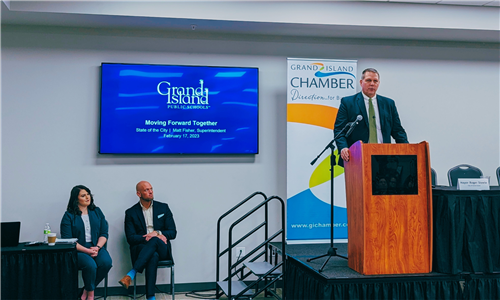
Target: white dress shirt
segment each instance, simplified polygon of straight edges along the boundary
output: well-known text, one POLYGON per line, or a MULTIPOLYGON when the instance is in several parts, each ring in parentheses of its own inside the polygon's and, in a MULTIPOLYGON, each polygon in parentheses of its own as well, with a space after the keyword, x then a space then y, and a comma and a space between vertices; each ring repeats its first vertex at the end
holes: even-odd
POLYGON ((85 240, 88 244, 88 242, 92 242, 91 235, 91 227, 89 217, 89 216, 87 213, 86 215, 82 214, 81 217, 84 224, 85 232, 85 240))
MULTIPOLYGON (((375 113, 376 124, 377 132, 377 142, 379 143, 383 143, 383 137, 381 129, 379 113, 377 102, 376 95, 375 96, 371 98, 375 113)), ((364 98, 364 99, 367 115, 368 117, 369 115, 369 101, 370 97, 366 96, 363 92, 362 94, 364 98)))
POLYGON ((141 202, 140 202, 145 220, 146 224, 147 232, 148 234, 154 231, 153 220, 153 210, 152 205, 153 207, 153 203, 151 200, 151 205, 147 209, 143 206, 141 202))

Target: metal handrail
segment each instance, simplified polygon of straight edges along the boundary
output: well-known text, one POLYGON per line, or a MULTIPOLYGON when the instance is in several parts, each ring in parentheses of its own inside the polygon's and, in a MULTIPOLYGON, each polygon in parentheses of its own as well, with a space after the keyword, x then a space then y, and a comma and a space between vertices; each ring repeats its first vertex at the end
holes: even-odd
MULTIPOLYGON (((281 230, 279 230, 270 238, 269 238, 262 243, 257 246, 243 257, 241 258, 234 264, 233 263, 232 267, 238 266, 237 265, 242 262, 256 252, 257 252, 257 250, 268 245, 273 239, 283 232, 282 228, 281 230)), ((267 251, 263 251, 260 255, 259 253, 259 257, 263 255, 265 252, 266 256, 268 253, 267 251)), ((267 257, 266 260, 267 262, 267 257)))
MULTIPOLYGON (((217 254, 216 277, 216 282, 219 281, 220 275, 220 267, 219 258, 224 254, 220 254, 220 225, 222 220, 237 209, 238 208, 249 201, 256 196, 260 195, 261 196, 265 199, 267 199, 267 197, 263 192, 257 191, 259 192, 255 192, 234 206, 225 213, 218 219, 217 226, 217 254)), ((225 252, 223 253, 229 252, 230 254, 232 249, 233 248, 229 247, 223 251, 225 252)), ((217 299, 219 295, 219 288, 217 284, 216 283, 216 287, 217 299)), ((228 280, 229 282, 230 280, 230 276, 228 280)), ((228 275, 230 274, 229 272, 228 275)))
POLYGON ((219 254, 219 257, 222 256, 231 249, 238 245, 241 242, 257 231, 261 228, 267 224, 264 222, 263 222, 257 226, 252 230, 244 236, 234 243, 224 250, 219 254))
MULTIPOLYGON (((238 220, 234 222, 230 228, 229 241, 230 243, 232 234, 232 230, 237 223, 241 222, 245 218, 249 216, 260 208, 266 201, 266 209, 267 209, 267 205, 271 200, 276 199, 280 201, 281 205, 282 220, 282 229, 277 231, 271 238, 268 238, 267 231, 266 232, 266 241, 265 241, 255 248, 251 252, 255 252, 263 246, 265 246, 276 237, 281 234, 282 236, 282 253, 285 253, 285 238, 284 201, 280 197, 276 196, 272 196, 262 203, 257 206, 244 216, 238 220)), ((258 285, 258 283, 268 276, 274 271, 280 267, 282 267, 282 273, 278 276, 265 285, 262 289, 256 289, 255 293, 250 297, 253 298, 259 294, 270 286, 279 279, 284 277, 285 271, 285 265, 283 261, 274 266, 274 267, 264 274, 259 277, 260 278, 248 286, 239 293, 232 299, 236 299, 241 296, 252 288, 253 286, 258 285)), ((231 288, 229 287, 228 291, 229 293, 228 298, 231 299, 231 288)), ((267 261, 267 246, 266 248, 266 256, 265 261, 267 261)), ((267 224, 267 211, 266 212, 266 226, 267 224)), ((251 253, 250 253, 245 256, 251 256, 251 253)), ((283 300, 284 298, 284 291, 283 293, 283 300)), ((283 287, 283 291, 285 290, 283 287)))
MULTIPOLYGON (((257 252, 260 248, 264 247, 264 250, 257 256, 265 255, 264 261, 268 261, 268 249, 267 245, 275 238, 281 235, 282 241, 282 251, 285 252, 285 217, 285 207, 284 202, 279 196, 274 196, 267 198, 237 220, 232 223, 229 229, 228 242, 228 248, 223 251, 222 255, 220 249, 220 221, 231 212, 258 194, 265 196, 262 192, 256 192, 238 204, 220 218, 218 222, 217 243, 217 281, 219 280, 220 270, 220 264, 219 259, 224 254, 228 253, 228 295, 228 299, 235 299, 241 296, 253 286, 265 278, 267 283, 267 275, 281 266, 283 270, 282 273, 264 287, 266 288, 285 275, 285 264, 282 262, 278 264, 270 271, 242 291, 233 297, 232 290, 231 278, 239 272, 242 272, 242 280, 251 274, 243 275, 243 270, 236 267, 245 260, 257 252), (265 227, 265 241, 256 247, 234 264, 232 264, 232 248, 248 237, 263 226, 265 227), (262 208, 264 206, 265 221, 235 243, 232 242, 233 230, 238 224, 262 208), (281 222, 282 228, 275 233, 269 238, 269 226, 268 213, 269 215, 268 203, 273 200, 278 200, 281 204, 281 222), (230 272, 233 268, 238 269, 234 272, 230 272)), ((257 292, 254 295, 260 294, 263 290, 256 289, 257 292)), ((217 297, 219 297, 219 288, 217 285, 217 297)))

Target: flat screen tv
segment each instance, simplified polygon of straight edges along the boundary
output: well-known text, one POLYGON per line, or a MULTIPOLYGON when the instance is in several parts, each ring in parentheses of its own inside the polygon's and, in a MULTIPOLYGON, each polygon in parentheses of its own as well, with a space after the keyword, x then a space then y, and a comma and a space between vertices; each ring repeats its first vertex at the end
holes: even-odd
POLYGON ((101 105, 99 153, 106 154, 258 154, 258 69, 246 67, 227 67, 101 63, 101 105))

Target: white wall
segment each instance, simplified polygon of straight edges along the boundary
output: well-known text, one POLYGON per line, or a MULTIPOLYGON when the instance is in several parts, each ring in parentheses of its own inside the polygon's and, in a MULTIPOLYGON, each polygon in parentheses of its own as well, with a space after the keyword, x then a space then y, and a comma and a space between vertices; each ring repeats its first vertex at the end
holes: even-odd
POLYGON ((358 59, 358 70, 374 66, 382 74, 379 93, 395 99, 404 126, 411 142, 430 141, 432 167, 438 172, 438 184, 446 184, 446 172, 450 167, 462 163, 474 164, 494 179, 494 171, 499 164, 499 71, 498 44, 455 43, 298 38, 195 34, 188 36, 157 31, 88 30, 71 28, 16 26, 2 26, 2 221, 20 220, 22 224, 21 240, 41 240, 44 222, 50 222, 54 231, 59 231, 59 224, 68 201, 70 188, 78 184, 85 184, 92 190, 97 205, 102 208, 110 225, 109 250, 115 264, 110 274, 110 286, 116 286, 118 280, 131 268, 128 249, 123 232, 124 210, 136 202, 135 185, 139 180, 149 180, 154 187, 156 199, 167 202, 172 208, 178 229, 178 237, 172 245, 176 261, 176 283, 215 282, 215 247, 217 218, 227 209, 256 190, 286 198, 286 57, 358 59), (105 156, 97 155, 100 80, 99 67, 101 62, 238 66, 258 67, 260 76, 260 123, 259 154, 252 158, 105 156))

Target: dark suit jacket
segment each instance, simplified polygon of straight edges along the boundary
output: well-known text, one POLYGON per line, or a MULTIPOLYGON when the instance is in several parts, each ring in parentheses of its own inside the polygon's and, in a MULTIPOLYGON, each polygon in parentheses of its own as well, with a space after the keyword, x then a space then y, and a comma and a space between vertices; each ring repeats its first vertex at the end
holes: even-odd
MULTIPOLYGON (((85 230, 83 221, 80 215, 76 215, 66 211, 61 221, 60 230, 61 238, 77 238, 80 245, 85 245, 85 230)), ((91 227, 91 237, 93 246, 97 245, 98 239, 102 236, 108 239, 108 223, 105 218, 105 217, 100 208, 96 207, 95 210, 88 210, 88 214, 91 227)))
MULTIPOLYGON (((354 95, 342 98, 336 119, 334 129, 335 136, 337 136, 348 123, 354 121, 359 114, 364 118, 362 119, 348 138, 343 137, 336 140, 336 144, 339 152, 344 148, 348 148, 358 140, 368 143, 369 137, 368 113, 367 113, 362 92, 354 95)), ((376 95, 381 128, 384 143, 391 143, 391 136, 395 139, 396 143, 408 143, 407 135, 401 124, 394 100, 383 96, 376 95)), ((343 166, 343 160, 339 157, 339 165, 343 166)))
MULTIPOLYGON (((146 224, 140 203, 139 202, 125 211, 125 232, 130 248, 132 263, 134 263, 137 258, 139 250, 137 246, 141 244, 146 244, 146 239, 142 236, 147 234, 146 224)), ((167 239, 167 246, 169 249, 169 253, 171 253, 171 247, 170 240, 175 239, 177 233, 173 215, 167 204, 153 200, 153 224, 154 230, 160 230, 167 239)))

